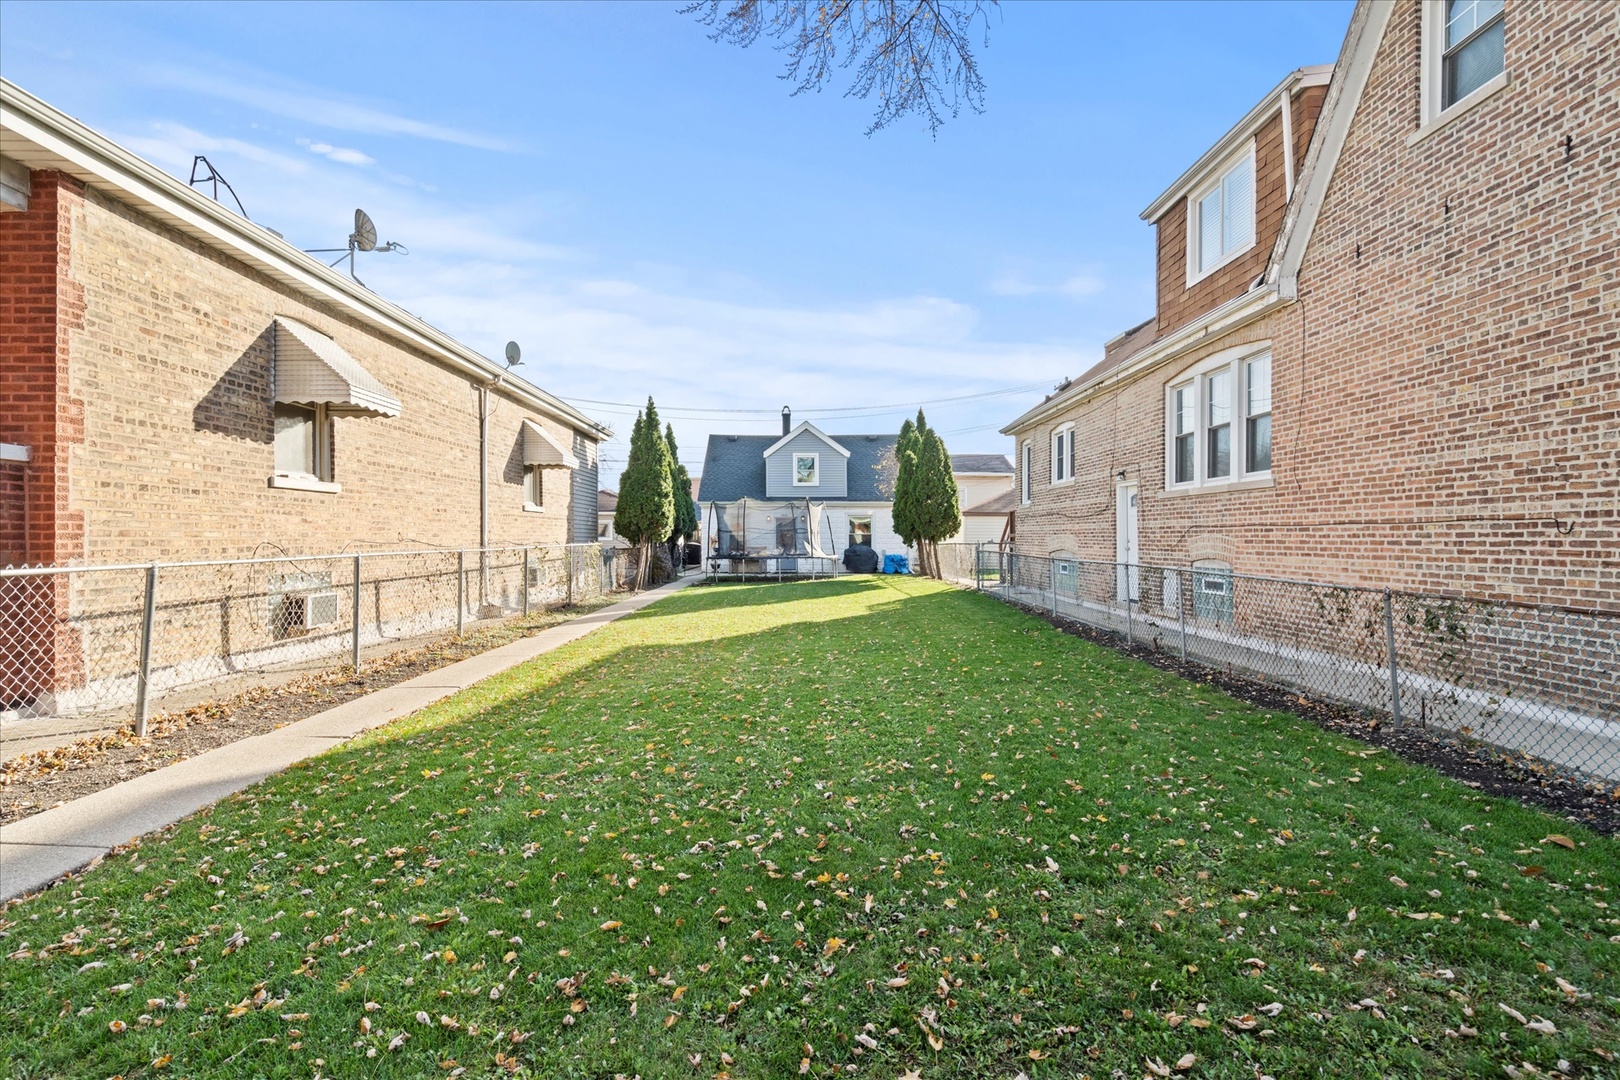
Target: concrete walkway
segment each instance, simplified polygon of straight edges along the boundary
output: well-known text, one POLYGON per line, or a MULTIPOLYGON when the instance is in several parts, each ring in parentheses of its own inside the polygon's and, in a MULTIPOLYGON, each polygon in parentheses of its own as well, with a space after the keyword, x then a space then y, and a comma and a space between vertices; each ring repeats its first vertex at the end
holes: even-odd
POLYGON ((114 847, 171 824, 220 799, 363 732, 419 710, 439 700, 582 637, 607 624, 643 608, 702 578, 691 575, 536 634, 381 690, 265 734, 250 737, 132 779, 0 828, 0 901, 33 892, 103 856, 114 847))

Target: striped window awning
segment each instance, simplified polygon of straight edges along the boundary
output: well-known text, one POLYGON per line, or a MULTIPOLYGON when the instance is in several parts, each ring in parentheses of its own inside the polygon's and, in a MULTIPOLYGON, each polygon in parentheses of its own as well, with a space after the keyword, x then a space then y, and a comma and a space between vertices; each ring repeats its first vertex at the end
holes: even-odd
POLYGON ((401 402, 331 338, 293 319, 276 317, 274 373, 275 397, 276 404, 324 405, 331 415, 341 416, 396 417, 401 413, 401 402))
POLYGON ((532 420, 523 420, 522 439, 523 461, 526 466, 557 467, 576 469, 580 466, 577 458, 553 436, 532 420))

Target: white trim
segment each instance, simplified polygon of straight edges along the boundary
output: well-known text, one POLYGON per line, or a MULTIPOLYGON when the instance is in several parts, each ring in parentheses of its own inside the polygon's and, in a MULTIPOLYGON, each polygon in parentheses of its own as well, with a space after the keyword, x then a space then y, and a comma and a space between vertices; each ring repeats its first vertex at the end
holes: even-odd
POLYGON ((1256 105, 1148 206, 1139 216, 1143 220, 1154 223, 1192 188, 1202 185, 1211 171, 1228 158, 1243 139, 1252 138, 1271 117, 1281 94, 1308 87, 1328 84, 1335 69, 1333 65, 1311 65, 1292 71, 1261 98, 1256 105))
POLYGON ((1179 372, 1165 381, 1164 390, 1164 490, 1167 495, 1214 490, 1241 490, 1272 485, 1272 469, 1244 472, 1247 459, 1247 401, 1245 377, 1247 363, 1264 355, 1275 356, 1269 340, 1245 344, 1218 352, 1179 372), (1209 477, 1207 439, 1210 402, 1208 386, 1210 376, 1224 371, 1230 375, 1227 427, 1229 434, 1229 471, 1225 476, 1209 477), (1175 481, 1175 397, 1177 391, 1190 386, 1195 386, 1192 481, 1175 481))
POLYGON ((268 481, 268 487, 331 494, 341 493, 342 488, 340 483, 324 481, 312 476, 299 474, 285 474, 279 473, 271 476, 268 481))
POLYGON ((1285 301, 1296 299, 1299 271, 1323 205, 1330 182, 1383 37, 1395 8, 1395 0, 1364 0, 1356 5, 1301 172, 1304 183, 1296 198, 1289 200, 1287 212, 1272 253, 1270 283, 1285 301))
POLYGON ((30 446, 20 444, 0 443, 0 462, 29 463, 32 455, 30 446))
POLYGON ((1285 90, 1280 97, 1279 110, 1281 121, 1284 165, 1285 199, 1291 198, 1295 182, 1295 156, 1292 125, 1292 94, 1285 90))
POLYGON ((790 478, 792 487, 820 487, 820 454, 816 452, 805 452, 795 451, 792 455, 790 478), (798 477, 798 464, 800 460, 806 458, 813 459, 813 479, 809 481, 800 481, 798 477))
POLYGON ((111 193, 119 200, 267 275, 304 297, 350 312, 367 326, 482 384, 498 381, 507 395, 595 439, 609 437, 611 430, 400 307, 381 298, 352 279, 298 249, 268 229, 242 217, 12 83, 0 77, 0 144, 6 155, 32 168, 59 169, 92 186, 111 193))
POLYGON ((1054 427, 1049 434, 1050 480, 1051 486, 1062 486, 1072 483, 1074 479, 1073 467, 1077 457, 1073 445, 1075 421, 1067 421, 1054 427), (1062 451, 1057 448, 1060 439, 1063 443, 1062 451), (1060 476, 1060 464, 1064 468, 1060 476))
POLYGON ((1208 481, 1200 485, 1185 484, 1166 487, 1162 494, 1171 497, 1194 496, 1269 489, 1277 486, 1274 478, 1270 473, 1253 474, 1243 479, 1208 481))
POLYGON ((1492 98, 1512 84, 1509 73, 1504 71, 1486 82, 1414 132, 1407 136, 1405 142, 1408 147, 1414 146, 1433 133, 1444 128, 1479 105, 1492 98))
POLYGON ((1214 169, 1203 184, 1190 190, 1186 198, 1186 284, 1188 288, 1253 250, 1258 244, 1258 203, 1257 140, 1251 138, 1246 149, 1240 149, 1214 169), (1250 186, 1250 241, 1247 246, 1232 249, 1206 269, 1200 269, 1202 223, 1199 208, 1201 201, 1222 188, 1227 177, 1242 164, 1246 155, 1249 168, 1250 186))
POLYGON ((851 456, 851 452, 825 433, 807 421, 803 421, 776 442, 764 450, 762 456, 769 457, 798 435, 806 431, 810 432, 847 459, 851 456))
MULTIPOLYGON (((1422 0, 1420 35, 1420 129, 1407 139, 1409 145, 1495 94, 1508 84, 1506 69, 1474 90, 1449 106, 1443 106, 1446 20, 1446 0, 1422 0)), ((1491 19, 1507 18, 1505 12, 1491 19)))
POLYGON ((1020 505, 1026 506, 1031 505, 1033 496, 1033 480, 1032 476, 1033 460, 1033 444, 1031 440, 1024 440, 1020 452, 1020 470, 1019 483, 1020 505))

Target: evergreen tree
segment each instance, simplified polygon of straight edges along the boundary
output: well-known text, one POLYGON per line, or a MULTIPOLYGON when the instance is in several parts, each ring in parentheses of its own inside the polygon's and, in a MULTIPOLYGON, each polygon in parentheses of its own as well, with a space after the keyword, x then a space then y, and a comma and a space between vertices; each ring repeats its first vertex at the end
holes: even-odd
POLYGON ((941 437, 930 429, 921 439, 922 445, 918 460, 919 519, 916 524, 919 552, 923 559, 925 572, 937 578, 942 576, 937 549, 939 543, 960 532, 962 524, 958 490, 951 468, 949 453, 941 437))
POLYGON ((621 479, 619 499, 615 515, 615 530, 638 548, 637 589, 645 585, 653 545, 666 542, 672 531, 675 520, 675 500, 669 446, 661 431, 654 401, 649 397, 646 410, 638 413, 632 432, 629 457, 621 479))
MULTIPOLYGON (((895 451, 897 469, 893 495, 892 518, 895 532, 907 546, 914 546, 916 537, 917 507, 918 425, 908 418, 900 428, 895 451)), ((919 409, 919 422, 923 419, 919 409)))
POLYGON ((699 524, 697 507, 691 493, 691 482, 688 470, 678 461, 678 449, 672 423, 665 427, 665 439, 670 460, 674 505, 674 524, 668 540, 672 565, 679 566, 682 561, 680 547, 686 540, 697 532, 699 524))

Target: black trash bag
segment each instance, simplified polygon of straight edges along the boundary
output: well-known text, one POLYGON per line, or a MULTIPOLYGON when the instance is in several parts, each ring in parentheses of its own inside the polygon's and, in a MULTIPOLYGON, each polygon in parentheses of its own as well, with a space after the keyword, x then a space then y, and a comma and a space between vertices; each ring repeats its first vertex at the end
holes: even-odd
POLYGON ((876 573, 880 562, 879 556, 870 545, 851 545, 844 550, 843 563, 846 569, 852 573, 876 573))

